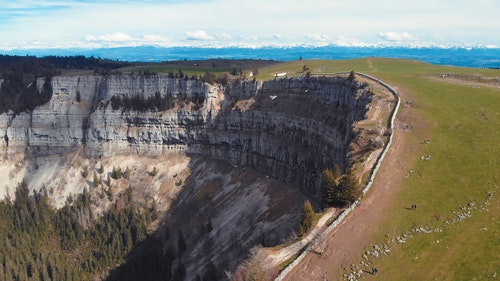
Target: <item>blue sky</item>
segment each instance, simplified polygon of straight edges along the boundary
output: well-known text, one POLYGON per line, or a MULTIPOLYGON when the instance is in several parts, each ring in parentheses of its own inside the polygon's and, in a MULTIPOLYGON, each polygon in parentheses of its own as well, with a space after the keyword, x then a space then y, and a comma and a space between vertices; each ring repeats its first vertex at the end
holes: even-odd
POLYGON ((182 0, 116 1, 80 0, 67 1, 57 0, 28 0, 8 1, 0 0, 0 48, 5 50, 25 48, 91 48, 144 45, 167 46, 244 46, 253 47, 270 45, 291 46, 295 45, 320 46, 329 45, 354 46, 465 46, 500 47, 500 0, 420 0, 416 1, 388 0, 302 0, 255 0, 251 1, 227 0, 182 0))

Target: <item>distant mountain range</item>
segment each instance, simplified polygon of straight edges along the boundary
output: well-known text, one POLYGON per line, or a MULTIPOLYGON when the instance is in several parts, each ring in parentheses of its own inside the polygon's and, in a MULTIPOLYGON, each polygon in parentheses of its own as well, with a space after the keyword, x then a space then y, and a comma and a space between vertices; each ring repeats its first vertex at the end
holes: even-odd
POLYGON ((401 58, 416 59, 435 64, 484 68, 500 68, 500 49, 496 48, 448 48, 430 47, 420 48, 398 47, 342 47, 338 46, 306 47, 301 46, 293 47, 265 47, 255 48, 233 47, 170 47, 138 46, 136 47, 126 47, 91 49, 80 49, 76 48, 66 49, 28 49, 0 50, 0 54, 41 56, 54 55, 60 56, 79 55, 91 56, 126 61, 134 61, 155 62, 179 60, 195 60, 216 58, 231 59, 269 59, 281 61, 296 60, 300 58, 307 59, 349 59, 374 56, 373 57, 401 58))

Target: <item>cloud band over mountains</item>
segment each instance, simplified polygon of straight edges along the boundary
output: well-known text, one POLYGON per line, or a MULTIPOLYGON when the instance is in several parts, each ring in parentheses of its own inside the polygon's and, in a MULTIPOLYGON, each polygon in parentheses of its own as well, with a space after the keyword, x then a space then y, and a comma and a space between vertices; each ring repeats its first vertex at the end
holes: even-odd
POLYGON ((312 0, 308 1, 290 0, 265 1, 203 0, 147 0, 139 2, 124 0, 109 1, 87 0, 54 1, 48 0, 17 0, 3 3, 0 12, 0 49, 59 48, 89 48, 150 45, 166 47, 177 46, 210 46, 214 47, 233 46, 253 47, 272 46, 407 46, 411 47, 428 46, 482 46, 493 47, 500 46, 500 2, 493 0, 483 0, 480 4, 464 0, 455 0, 452 5, 446 1, 425 0, 413 1, 382 0, 375 3, 368 0, 336 1, 312 0))

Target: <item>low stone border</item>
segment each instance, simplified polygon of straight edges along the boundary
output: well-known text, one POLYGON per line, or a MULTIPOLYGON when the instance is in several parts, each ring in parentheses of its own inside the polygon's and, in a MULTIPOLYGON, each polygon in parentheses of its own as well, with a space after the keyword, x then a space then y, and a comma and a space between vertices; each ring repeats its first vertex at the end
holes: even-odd
MULTIPOLYGON (((389 125, 391 132, 389 139, 382 152, 378 157, 375 166, 372 170, 368 182, 362 191, 363 195, 366 194, 371 187, 382 162, 384 159, 392 143, 394 135, 394 120, 401 103, 400 98, 396 90, 389 85, 374 77, 363 73, 356 72, 356 74, 376 82, 389 90, 395 97, 397 102, 391 114, 389 125)), ((359 204, 361 200, 358 200, 353 203, 338 216, 318 237, 319 239, 323 239, 345 219, 347 215, 351 213, 359 204)), ((282 281, 286 276, 291 271, 301 262, 312 248, 314 239, 305 248, 305 250, 291 263, 282 270, 277 278, 273 279, 276 281, 282 281)))

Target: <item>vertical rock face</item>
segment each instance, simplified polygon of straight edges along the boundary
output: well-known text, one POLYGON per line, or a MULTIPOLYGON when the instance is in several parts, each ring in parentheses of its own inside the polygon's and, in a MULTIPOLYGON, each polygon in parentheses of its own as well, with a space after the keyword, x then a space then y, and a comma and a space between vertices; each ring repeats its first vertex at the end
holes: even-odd
MULTIPOLYGON (((291 183, 313 188, 318 186, 317 178, 323 169, 337 163, 344 168, 349 160, 346 156, 353 136, 352 123, 364 118, 371 95, 362 84, 340 78, 294 78, 260 82, 238 81, 225 87, 211 85, 200 80, 175 79, 162 75, 140 75, 129 74, 106 76, 61 76, 52 78, 53 95, 50 102, 38 107, 32 112, 16 115, 4 113, 0 117, 0 146, 4 146, 7 153, 27 150, 33 153, 58 153, 74 149, 83 145, 85 154, 91 156, 105 156, 128 153, 137 153, 145 155, 157 155, 173 149, 228 161, 234 165, 252 166, 258 170, 291 183), (113 109, 111 102, 113 98, 146 100, 155 96, 170 97, 174 102, 174 106, 166 111, 113 109)), ((44 85, 40 79, 38 85, 44 85)))
MULTIPOLYGON (((63 158, 52 154, 65 154, 70 167, 80 152, 88 158, 124 155, 159 156, 170 157, 169 150, 190 155, 187 167, 190 175, 183 178, 185 186, 173 202, 162 223, 182 233, 189 246, 179 259, 185 264, 188 273, 187 280, 193 280, 211 264, 232 270, 244 259, 250 248, 258 244, 273 245, 284 242, 296 228, 302 200, 317 195, 322 171, 338 163, 344 169, 349 163, 350 144, 355 136, 353 124, 365 117, 372 95, 364 84, 336 77, 312 77, 281 79, 263 82, 257 81, 235 81, 225 86, 208 84, 200 80, 175 79, 164 75, 141 75, 128 74, 105 76, 62 76, 51 78, 53 93, 50 101, 32 111, 18 114, 4 113, 0 115, 0 146, 1 164, 12 166, 8 169, 0 169, 0 177, 14 182, 21 166, 25 174, 36 173, 37 165, 11 165, 10 159, 36 160, 38 156, 51 155, 39 163, 59 161, 63 158), (167 105, 165 110, 158 110, 159 102, 167 105), (204 222, 210 222, 209 229, 204 222)), ((76 166, 57 174, 59 167, 51 168, 47 176, 36 177, 38 186, 45 184, 47 178, 68 174, 57 186, 67 190, 74 178, 85 181, 79 174, 80 166, 76 166)), ((178 185, 182 185, 174 175, 157 178, 157 186, 178 185)), ((42 89, 44 80, 37 80, 37 88, 42 89)), ((0 198, 7 193, 0 185, 0 198)))
POLYGON ((249 165, 283 180, 308 188, 317 187, 320 173, 327 167, 332 167, 335 163, 344 168, 349 161, 346 157, 353 135, 351 125, 364 117, 371 95, 363 90, 361 85, 342 79, 322 78, 297 79, 271 80, 262 84, 250 83, 233 84, 226 92, 226 96, 239 101, 232 110, 222 111, 211 124, 211 129, 207 135, 210 151, 205 152, 215 158, 224 158, 238 165, 249 165))
POLYGON ((191 109, 190 101, 205 101, 209 96, 212 103, 219 95, 219 89, 209 84, 204 83, 200 80, 190 80, 170 78, 160 75, 137 76, 133 75, 107 77, 100 88, 99 102, 94 111, 89 118, 86 153, 90 155, 109 155, 119 153, 139 153, 147 155, 155 155, 160 154, 167 150, 185 150, 188 145, 193 144, 196 137, 193 130, 200 130, 210 117, 211 109, 204 105, 197 105, 198 110, 191 109), (169 110, 163 111, 148 111, 126 110, 120 108, 114 111, 110 103, 113 97, 124 99, 131 99, 135 98, 146 100, 155 96, 170 97, 179 105, 169 110))
MULTIPOLYGON (((81 76, 77 77, 56 77, 52 78, 53 95, 50 102, 38 107, 31 112, 24 112, 14 116, 13 112, 0 114, 0 133, 3 137, 0 142, 0 146, 8 146, 9 152, 24 151, 27 149, 34 149, 34 153, 55 153, 74 148, 82 144, 85 134, 85 123, 91 113, 92 107, 101 77, 95 76, 81 76), (80 102, 76 101, 77 92, 80 97, 80 102)), ((37 79, 37 85, 40 91, 44 83, 44 79, 37 79)))

